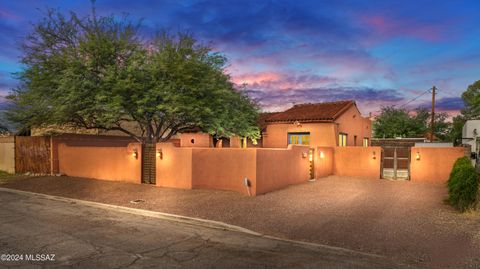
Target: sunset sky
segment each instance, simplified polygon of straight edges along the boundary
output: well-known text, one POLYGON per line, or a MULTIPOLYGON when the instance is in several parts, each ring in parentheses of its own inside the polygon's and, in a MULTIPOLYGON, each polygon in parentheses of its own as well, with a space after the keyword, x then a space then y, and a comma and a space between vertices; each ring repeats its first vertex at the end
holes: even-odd
MULTIPOLYGON (((125 11, 133 18, 143 19, 144 27, 142 33, 147 39, 157 29, 188 30, 203 42, 211 43, 214 49, 225 54, 229 60, 227 71, 236 83, 248 83, 247 89, 250 96, 257 99, 265 110, 272 111, 287 108, 296 103, 315 102, 350 99, 356 100, 363 113, 376 112, 383 105, 402 105, 435 85, 439 88, 437 105, 440 110, 454 113, 462 107, 460 95, 469 85, 480 78, 480 1, 253 1, 187 1, 97 0, 97 12, 103 14, 120 14, 125 11)), ((90 8, 90 1, 49 1, 5 0, 0 2, 0 95, 5 95, 16 83, 10 74, 23 68, 17 61, 21 53, 17 45, 31 28, 30 24, 42 17, 41 9, 52 7, 65 11, 72 10, 84 15, 90 8)), ((410 109, 419 106, 428 106, 432 95, 426 94, 406 106, 410 109)))

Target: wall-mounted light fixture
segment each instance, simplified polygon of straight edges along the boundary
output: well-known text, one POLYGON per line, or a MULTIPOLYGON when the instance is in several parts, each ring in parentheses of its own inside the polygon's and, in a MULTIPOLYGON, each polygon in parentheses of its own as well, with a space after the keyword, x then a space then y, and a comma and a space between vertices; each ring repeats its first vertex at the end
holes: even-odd
POLYGON ((156 154, 157 157, 161 159, 163 159, 163 153, 162 149, 159 149, 156 154))
POLYGON ((138 153, 137 149, 134 149, 132 154, 132 158, 133 156, 136 160, 138 157, 138 153))
POLYGON ((324 152, 322 151, 320 151, 320 158, 323 159, 325 158, 324 152))
POLYGON ((302 158, 307 158, 307 153, 305 152, 302 153, 302 158))
POLYGON ((420 153, 417 151, 415 158, 418 162, 420 159, 420 153))
POLYGON ((374 150, 372 154, 372 159, 374 159, 375 161, 376 157, 376 153, 374 150))

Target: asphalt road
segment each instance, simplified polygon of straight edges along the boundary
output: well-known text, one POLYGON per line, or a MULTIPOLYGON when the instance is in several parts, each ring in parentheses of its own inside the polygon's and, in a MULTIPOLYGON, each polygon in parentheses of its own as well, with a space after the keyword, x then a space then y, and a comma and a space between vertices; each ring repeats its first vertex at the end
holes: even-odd
POLYGON ((382 257, 330 247, 309 245, 273 239, 240 232, 206 227, 122 212, 118 210, 87 205, 82 202, 68 202, 27 194, 12 193, 0 190, 0 251, 1 257, 0 268, 58 268, 67 266, 73 268, 256 268, 398 268, 402 267, 382 257))

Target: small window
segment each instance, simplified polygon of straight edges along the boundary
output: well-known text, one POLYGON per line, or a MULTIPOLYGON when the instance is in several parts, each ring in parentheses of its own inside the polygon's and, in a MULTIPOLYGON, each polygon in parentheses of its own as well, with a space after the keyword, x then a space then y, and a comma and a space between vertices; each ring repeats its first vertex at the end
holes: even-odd
POLYGON ((288 133, 288 144, 292 144, 309 145, 310 143, 310 133, 306 132, 307 133, 288 133))
POLYGON ((364 138, 363 141, 363 145, 364 147, 368 147, 369 145, 369 138, 364 138))
POLYGON ((344 133, 340 133, 339 135, 339 139, 338 144, 340 147, 344 147, 347 146, 347 137, 348 135, 344 133))

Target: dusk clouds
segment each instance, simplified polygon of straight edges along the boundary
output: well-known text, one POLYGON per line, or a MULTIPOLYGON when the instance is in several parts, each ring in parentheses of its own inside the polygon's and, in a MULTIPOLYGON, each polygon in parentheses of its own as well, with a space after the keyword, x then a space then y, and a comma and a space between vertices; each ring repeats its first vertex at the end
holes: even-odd
MULTIPOLYGON (((143 33, 147 37, 157 29, 188 30, 203 42, 208 42, 217 50, 225 54, 230 60, 227 70, 236 84, 247 84, 246 89, 250 95, 258 100, 266 110, 276 110, 285 108, 295 103, 327 101, 345 99, 355 99, 365 114, 377 111, 381 105, 402 104, 434 85, 440 89, 437 104, 440 110, 456 112, 463 106, 459 96, 467 86, 480 78, 480 18, 477 14, 480 10, 480 4, 475 1, 374 1, 258 1, 129 1, 98 0, 97 11, 104 14, 128 12, 134 18, 143 18, 144 26, 143 33)), ((17 62, 19 52, 15 44, 30 29, 29 22, 37 20, 41 13, 34 8, 57 7, 66 11, 72 9, 84 14, 90 7, 88 1, 65 2, 52 0, 41 4, 37 1, 13 1, 0 4, 0 39, 2 46, 0 53, 0 94, 5 94, 15 83, 8 73, 18 71, 21 67, 17 62)), ((410 105, 415 106, 424 104, 430 98, 426 95, 410 105)))

